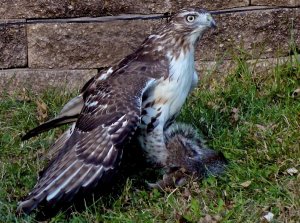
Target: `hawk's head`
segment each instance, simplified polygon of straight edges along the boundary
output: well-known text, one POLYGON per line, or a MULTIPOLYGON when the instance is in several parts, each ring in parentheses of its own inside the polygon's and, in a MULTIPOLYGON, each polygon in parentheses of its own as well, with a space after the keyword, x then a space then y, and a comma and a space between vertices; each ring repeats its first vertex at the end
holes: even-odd
POLYGON ((180 11, 172 16, 167 24, 159 29, 154 35, 150 35, 144 42, 141 47, 138 51, 143 55, 147 55, 149 60, 149 54, 157 60, 158 57, 166 54, 176 59, 183 53, 184 56, 187 53, 194 53, 194 47, 198 41, 202 36, 207 29, 216 27, 216 23, 209 12, 205 10, 201 9, 181 9, 180 11))
POLYGON ((170 28, 173 29, 173 32, 177 32, 187 37, 192 41, 196 41, 204 32, 206 30, 209 28, 214 28, 216 27, 216 23, 209 12, 205 10, 201 9, 182 9, 176 14, 171 17, 170 24, 170 28))
POLYGON ((209 12, 205 10, 201 9, 189 9, 182 9, 177 13, 172 16, 168 24, 164 27, 159 30, 158 35, 152 35, 148 38, 153 38, 160 41, 159 44, 164 45, 164 47, 168 47, 170 45, 175 48, 183 46, 195 45, 197 42, 208 28, 216 28, 216 23, 209 12))

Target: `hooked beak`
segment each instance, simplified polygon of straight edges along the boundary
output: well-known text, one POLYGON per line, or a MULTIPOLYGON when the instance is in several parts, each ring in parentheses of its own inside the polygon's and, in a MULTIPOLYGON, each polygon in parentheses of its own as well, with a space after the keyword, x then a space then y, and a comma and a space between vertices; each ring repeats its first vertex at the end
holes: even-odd
POLYGON ((216 29, 217 27, 216 23, 212 16, 210 15, 212 14, 208 14, 207 16, 207 20, 211 23, 209 24, 210 28, 216 29))
POLYGON ((211 23, 210 27, 211 25, 211 28, 216 29, 217 27, 216 23, 214 19, 212 19, 211 23))

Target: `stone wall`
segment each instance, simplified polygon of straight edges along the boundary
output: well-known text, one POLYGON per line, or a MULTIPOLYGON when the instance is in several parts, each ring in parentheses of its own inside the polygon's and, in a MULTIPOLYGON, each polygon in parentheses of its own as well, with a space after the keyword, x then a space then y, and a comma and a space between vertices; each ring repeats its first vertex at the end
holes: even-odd
MULTIPOLYGON (((286 58, 289 54, 292 37, 296 45, 300 47, 300 0, 198 0, 181 0, 156 1, 152 0, 139 1, 129 0, 113 0, 109 1, 95 0, 13 0, 2 0, 0 8, 0 70, 0 93, 6 91, 11 93, 20 90, 24 87, 39 91, 51 86, 56 87, 70 85, 72 89, 82 85, 90 77, 96 74, 98 69, 111 65, 134 50, 143 40, 147 36, 161 24, 167 22, 162 17, 163 13, 176 11, 180 8, 190 6, 200 6, 216 13, 215 18, 218 24, 218 29, 206 35, 197 49, 196 62, 199 72, 206 72, 217 61, 225 61, 225 67, 231 67, 232 53, 239 53, 240 49, 244 49, 250 61, 259 59, 263 65, 268 61, 275 61, 271 58, 278 57, 286 58)), ((220 72, 224 71, 221 66, 220 72)))

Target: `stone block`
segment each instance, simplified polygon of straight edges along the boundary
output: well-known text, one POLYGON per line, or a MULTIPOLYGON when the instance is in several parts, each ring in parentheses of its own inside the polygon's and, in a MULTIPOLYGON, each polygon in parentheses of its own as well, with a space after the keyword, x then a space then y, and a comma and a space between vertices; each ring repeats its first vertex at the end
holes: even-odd
POLYGON ((115 15, 129 13, 138 13, 143 14, 173 12, 184 7, 197 7, 206 8, 211 10, 246 6, 249 4, 249 0, 219 0, 209 1, 201 0, 197 1, 191 0, 180 1, 176 0, 170 0, 166 1, 156 0, 139 1, 131 0, 112 0, 108 1, 98 0, 88 0, 84 1, 80 0, 33 0, 2 0, 0 8, 0 18, 8 19, 23 18, 57 18, 80 17, 111 15, 115 15))
POLYGON ((174 0, 162 1, 156 0, 138 1, 130 0, 120 1, 116 0, 112 0, 109 4, 107 4, 108 11, 114 13, 114 12, 125 13, 139 13, 143 14, 156 13, 175 12, 180 9, 183 8, 193 7, 202 8, 209 10, 215 10, 232 8, 245 6, 249 6, 249 0, 213 0, 209 1, 205 0, 200 0, 196 1, 192 0, 186 0, 182 1, 174 0))
MULTIPOLYGON (((226 76, 230 73, 234 72, 238 65, 237 61, 233 60, 220 60, 216 61, 198 61, 196 64, 196 69, 200 77, 215 74, 218 76, 222 77, 226 76)), ((291 56, 287 57, 271 58, 263 59, 259 59, 247 60, 246 63, 248 65, 251 72, 256 75, 260 74, 265 75, 269 74, 276 66, 285 64, 291 62, 292 60, 294 64, 300 63, 300 56, 295 56, 289 57, 291 56)))
POLYGON ((292 39, 296 45, 300 46, 300 23, 296 21, 300 21, 300 9, 277 9, 275 10, 252 11, 224 14, 215 16, 216 22, 217 20, 218 29, 206 35, 199 45, 196 56, 197 60, 204 60, 229 59, 240 54, 249 59, 254 58, 258 58, 283 57, 288 55, 290 51, 290 46, 292 39))
POLYGON ((300 6, 300 1, 298 0, 251 0, 251 5, 255 6, 255 5, 272 6, 300 6))
POLYGON ((17 24, 26 20, 0 20, 0 68, 8 68, 23 67, 27 65, 27 49, 26 30, 24 25, 17 24))
POLYGON ((127 55, 134 51, 142 42, 158 25, 164 23, 164 20, 140 20, 128 21, 124 20, 122 21, 114 21, 102 23, 77 24, 43 24, 29 25, 27 30, 28 40, 29 67, 34 68, 97 68, 109 66, 117 62, 127 55))
POLYGON ((85 70, 57 70, 27 69, 9 69, 7 70, 0 70, 0 95, 4 93, 12 94, 21 92, 25 89, 35 92, 41 92, 51 87, 54 88, 61 88, 67 91, 72 91, 80 89, 91 77, 97 74, 97 69, 85 70))
POLYGON ((100 0, 89 0, 85 1, 77 0, 33 0, 2 0, 0 10, 0 17, 5 19, 16 18, 56 18, 86 16, 93 16, 100 15, 103 11, 104 1, 100 0))

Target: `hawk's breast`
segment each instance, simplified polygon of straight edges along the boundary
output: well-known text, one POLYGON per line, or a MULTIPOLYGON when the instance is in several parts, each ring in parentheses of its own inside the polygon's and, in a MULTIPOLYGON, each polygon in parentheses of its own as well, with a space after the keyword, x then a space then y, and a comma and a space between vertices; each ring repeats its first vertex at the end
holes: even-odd
POLYGON ((192 52, 184 54, 183 51, 178 58, 173 57, 170 61, 169 78, 162 78, 158 80, 156 86, 148 92, 148 96, 143 102, 142 124, 142 128, 147 128, 147 125, 151 124, 151 129, 154 127, 159 126, 163 127, 168 121, 178 114, 186 99, 189 93, 192 86, 195 71, 194 66, 194 57, 192 52))

